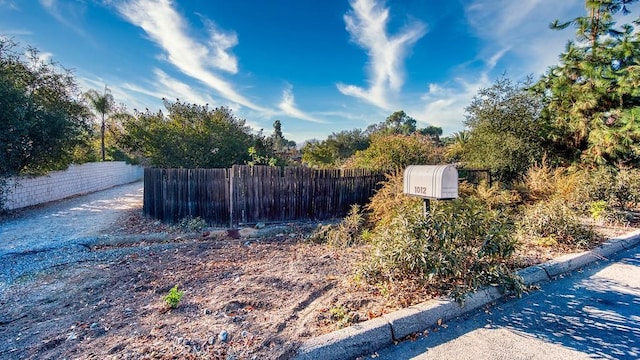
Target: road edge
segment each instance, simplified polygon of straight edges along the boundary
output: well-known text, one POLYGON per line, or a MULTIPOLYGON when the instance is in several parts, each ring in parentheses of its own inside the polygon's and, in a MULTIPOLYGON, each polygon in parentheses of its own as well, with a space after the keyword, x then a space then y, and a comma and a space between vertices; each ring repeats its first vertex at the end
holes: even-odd
MULTIPOLYGON (((342 329, 305 341, 298 350, 294 360, 333 360, 354 358, 372 353, 393 343, 406 336, 429 328, 458 317, 494 301, 498 300, 507 295, 500 293, 496 287, 485 287, 467 296, 463 306, 451 300, 432 300, 415 305, 342 329)), ((640 243, 640 230, 636 230, 608 240, 591 250, 562 256, 543 263, 520 270, 516 273, 522 277, 525 287, 552 280, 556 277, 576 270, 600 260, 605 260, 618 253, 632 248, 640 243)))

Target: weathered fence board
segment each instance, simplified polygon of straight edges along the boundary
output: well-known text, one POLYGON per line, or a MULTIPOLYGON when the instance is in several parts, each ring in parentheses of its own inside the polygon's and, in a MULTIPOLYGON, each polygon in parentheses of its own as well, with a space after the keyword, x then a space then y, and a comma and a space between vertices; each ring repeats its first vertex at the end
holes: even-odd
POLYGON ((146 215, 169 222, 176 222, 188 216, 202 218, 213 225, 220 226, 235 225, 242 223, 271 222, 309 219, 324 219, 344 216, 352 204, 365 204, 384 179, 384 174, 360 170, 317 170, 299 167, 235 166, 230 169, 145 169, 144 211, 146 215))

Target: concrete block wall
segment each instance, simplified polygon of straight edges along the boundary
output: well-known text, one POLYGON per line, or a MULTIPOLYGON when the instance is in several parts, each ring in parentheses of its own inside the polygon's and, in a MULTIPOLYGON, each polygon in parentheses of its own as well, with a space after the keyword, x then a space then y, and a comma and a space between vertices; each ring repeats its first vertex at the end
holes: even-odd
POLYGON ((114 186, 128 183, 142 179, 143 175, 143 168, 139 166, 133 166, 119 161, 117 162, 105 162, 87 163, 79 165, 71 165, 66 171, 56 171, 40 177, 10 179, 8 188, 9 192, 5 208, 10 210, 57 200, 72 196, 106 189, 114 186))

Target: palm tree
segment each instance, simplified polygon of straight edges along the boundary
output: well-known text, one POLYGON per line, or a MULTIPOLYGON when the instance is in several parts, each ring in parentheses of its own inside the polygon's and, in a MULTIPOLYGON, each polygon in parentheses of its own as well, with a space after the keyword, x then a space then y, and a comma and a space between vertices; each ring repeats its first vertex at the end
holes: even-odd
POLYGON ((91 108, 100 115, 101 119, 101 155, 102 161, 105 161, 105 133, 106 125, 105 121, 108 114, 112 112, 115 106, 115 102, 113 97, 110 91, 106 85, 105 86, 103 95, 92 89, 86 92, 84 95, 88 102, 91 108))

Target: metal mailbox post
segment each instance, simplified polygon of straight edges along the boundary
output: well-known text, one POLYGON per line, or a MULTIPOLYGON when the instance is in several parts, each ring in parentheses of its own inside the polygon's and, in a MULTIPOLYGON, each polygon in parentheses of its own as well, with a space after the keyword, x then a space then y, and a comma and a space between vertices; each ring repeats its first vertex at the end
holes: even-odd
POLYGON ((453 199, 458 197, 458 172, 456 167, 452 165, 412 165, 405 168, 403 181, 404 189, 404 193, 410 196, 416 196, 424 199, 425 213, 426 217, 430 209, 430 199, 453 199))

